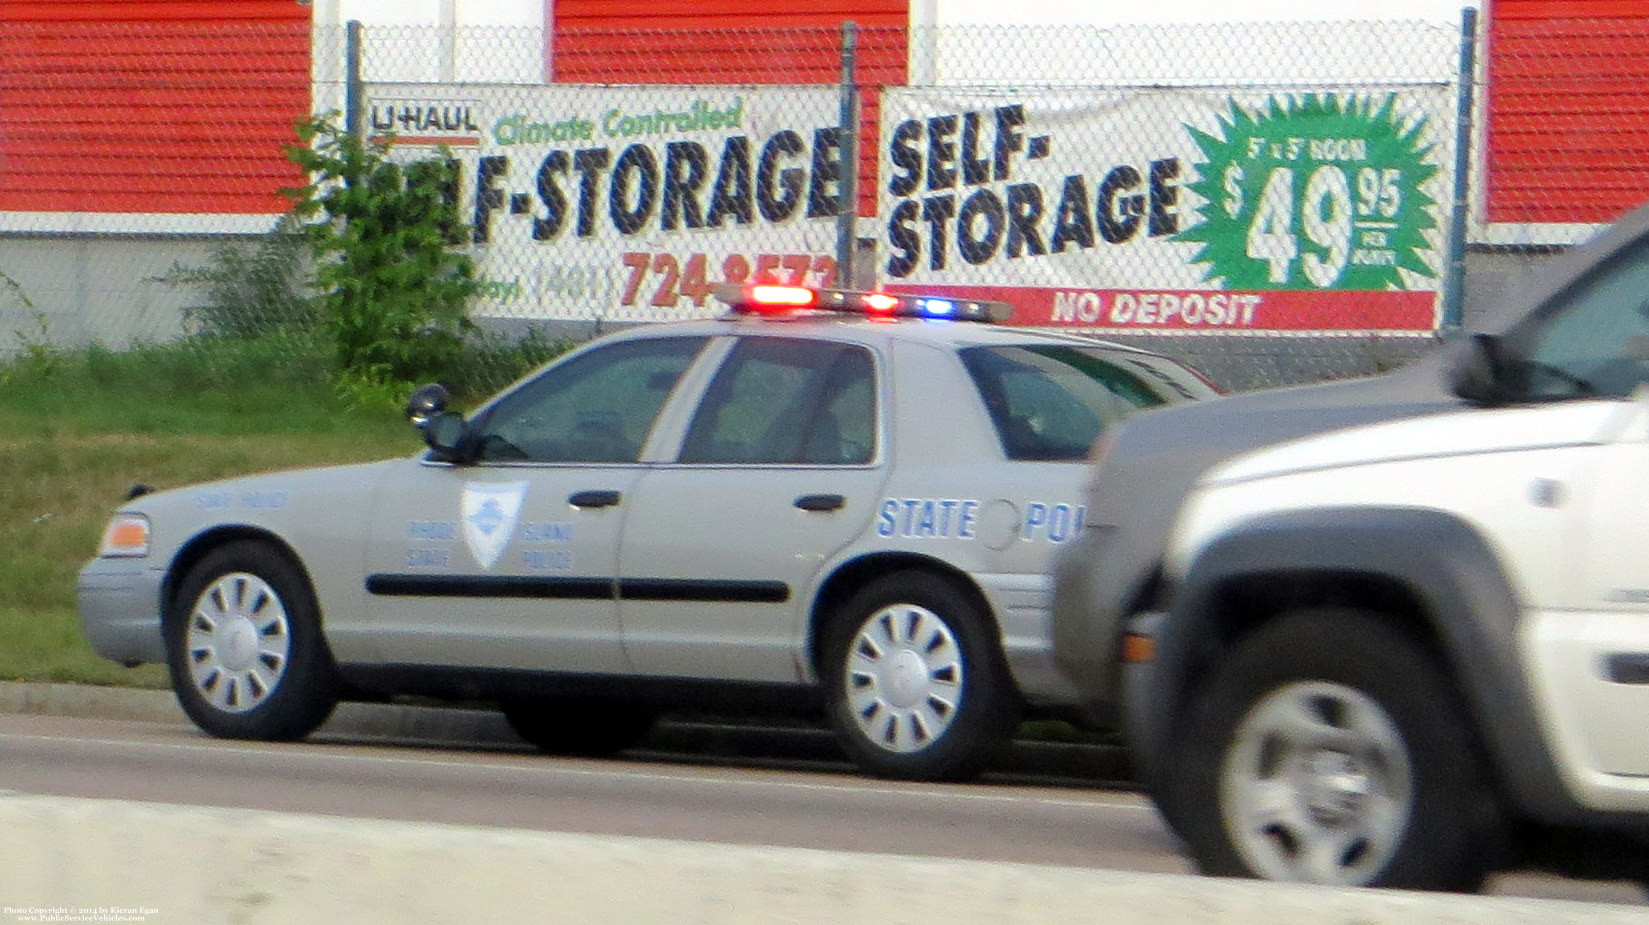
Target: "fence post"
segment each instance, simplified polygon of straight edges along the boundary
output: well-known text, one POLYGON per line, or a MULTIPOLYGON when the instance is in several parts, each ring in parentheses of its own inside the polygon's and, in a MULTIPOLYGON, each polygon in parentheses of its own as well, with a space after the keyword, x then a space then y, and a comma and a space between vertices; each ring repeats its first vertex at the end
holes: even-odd
POLYGON ((362 113, 364 98, 364 86, 362 78, 362 26, 359 20, 351 20, 346 23, 345 52, 345 128, 347 134, 358 139, 364 137, 362 122, 362 113))
POLYGON ((1442 310, 1441 329, 1446 334, 1457 330, 1463 325, 1467 218, 1470 208, 1470 176, 1473 133, 1472 124, 1476 62, 1477 9, 1469 7, 1462 9, 1459 75, 1460 87, 1458 95, 1453 187, 1453 198, 1447 244, 1449 258, 1442 310))
POLYGON ((855 82, 858 29, 854 21, 843 22, 841 37, 840 113, 838 134, 842 164, 838 188, 837 243, 836 251, 837 285, 846 288, 854 288, 854 253, 856 246, 857 188, 858 172, 858 89, 855 82))

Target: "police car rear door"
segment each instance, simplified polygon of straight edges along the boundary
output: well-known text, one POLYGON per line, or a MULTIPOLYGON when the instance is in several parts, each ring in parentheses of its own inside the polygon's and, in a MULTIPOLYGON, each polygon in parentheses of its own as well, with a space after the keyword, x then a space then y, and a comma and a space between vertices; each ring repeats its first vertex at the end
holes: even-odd
POLYGON ((882 361, 866 346, 822 339, 747 334, 738 338, 686 425, 675 461, 649 468, 633 489, 620 549, 620 618, 631 669, 649 676, 787 682, 801 679, 799 660, 810 593, 825 562, 869 527, 885 476, 882 361))

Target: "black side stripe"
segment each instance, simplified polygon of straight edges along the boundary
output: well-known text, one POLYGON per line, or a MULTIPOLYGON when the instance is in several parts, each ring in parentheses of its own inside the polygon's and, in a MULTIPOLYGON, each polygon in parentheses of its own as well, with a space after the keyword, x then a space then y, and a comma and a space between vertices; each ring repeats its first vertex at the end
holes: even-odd
POLYGON ((781 603, 790 598, 788 586, 781 581, 632 578, 619 580, 620 598, 632 600, 667 601, 781 603))
POLYGON ((616 596, 616 583, 611 579, 593 578, 427 575, 417 574, 374 574, 366 578, 366 590, 373 595, 472 598, 489 598, 609 599, 616 596))
POLYGON ((781 581, 634 578, 617 581, 613 579, 521 576, 477 576, 374 574, 366 578, 366 590, 373 595, 469 598, 576 599, 610 599, 617 596, 632 600, 726 603, 783 603, 790 599, 789 587, 781 581))

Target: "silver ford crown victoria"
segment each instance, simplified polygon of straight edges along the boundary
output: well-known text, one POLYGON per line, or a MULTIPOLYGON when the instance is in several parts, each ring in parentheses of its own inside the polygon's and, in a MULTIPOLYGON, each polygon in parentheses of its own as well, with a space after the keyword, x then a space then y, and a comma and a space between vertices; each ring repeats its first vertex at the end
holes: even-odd
POLYGON ((636 744, 662 710, 690 708, 761 712, 824 709, 848 753, 868 772, 897 778, 957 779, 976 774, 1025 712, 1061 707, 1075 699, 1050 659, 1047 570, 1053 551, 1083 530, 1085 458, 1096 436, 1134 409, 1209 397, 1215 390, 1190 368, 1155 354, 1095 341, 997 326, 1007 305, 761 285, 722 294, 734 309, 721 319, 641 326, 596 340, 529 375, 466 418, 447 410, 440 387, 422 389, 408 407, 429 448, 409 458, 257 476, 141 495, 120 507, 78 583, 79 614, 94 650, 119 663, 167 662, 180 704, 203 730, 218 736, 289 741, 310 734, 342 699, 414 694, 497 702, 516 732, 548 752, 600 754, 636 744))

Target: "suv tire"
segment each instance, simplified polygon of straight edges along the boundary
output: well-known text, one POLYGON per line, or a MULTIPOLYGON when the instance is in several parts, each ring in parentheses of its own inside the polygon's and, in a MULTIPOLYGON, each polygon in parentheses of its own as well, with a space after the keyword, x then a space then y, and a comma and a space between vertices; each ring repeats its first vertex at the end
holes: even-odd
POLYGON ((1470 891, 1477 889, 1492 866, 1496 827, 1486 765, 1454 686, 1434 653, 1401 626, 1373 612, 1322 607, 1285 614, 1245 637, 1190 699, 1191 712, 1170 746, 1165 771, 1176 823, 1200 869, 1206 874, 1358 886, 1470 891))

